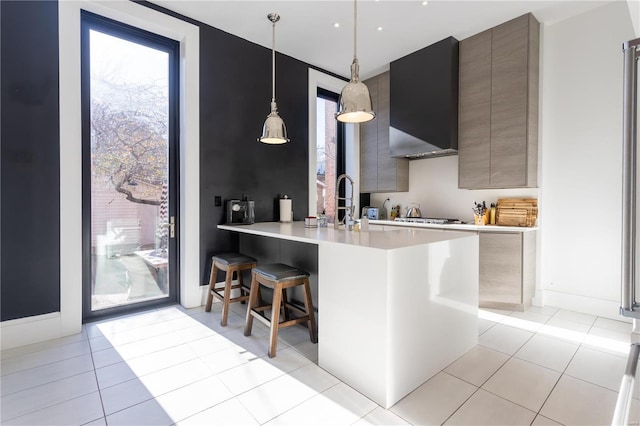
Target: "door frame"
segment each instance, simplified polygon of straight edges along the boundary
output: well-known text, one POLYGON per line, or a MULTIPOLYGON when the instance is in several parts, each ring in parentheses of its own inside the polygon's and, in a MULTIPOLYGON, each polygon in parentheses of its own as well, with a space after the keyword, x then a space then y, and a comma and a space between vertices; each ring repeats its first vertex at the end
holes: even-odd
POLYGON ((61 306, 60 312, 20 320, 19 324, 3 327, 3 348, 8 341, 13 347, 77 333, 82 329, 82 239, 80 81, 80 10, 86 10, 166 36, 180 42, 181 70, 180 93, 180 217, 189 219, 178 224, 180 237, 180 304, 188 308, 202 305, 205 291, 200 287, 200 242, 199 147, 200 141, 199 84, 200 76, 199 67, 200 35, 198 26, 133 2, 102 2, 85 0, 59 2, 60 114, 60 188, 61 270, 60 274, 61 306))
POLYGON ((179 86, 180 76, 179 58, 180 60, 179 42, 163 36, 85 10, 81 12, 81 84, 82 146, 82 273, 83 277, 82 292, 83 322, 90 321, 111 316, 135 312, 178 302, 179 276, 179 248, 177 242, 179 238, 179 225, 175 237, 168 239, 168 267, 167 271, 168 297, 124 304, 98 310, 92 310, 93 283, 92 256, 92 212, 91 151, 91 63, 90 31, 95 30, 108 35, 167 53, 169 65, 168 74, 168 160, 167 164, 168 180, 168 218, 175 218, 177 224, 180 224, 178 197, 178 168, 180 163, 177 148, 180 142, 179 116, 180 112, 179 104, 180 94, 179 86))

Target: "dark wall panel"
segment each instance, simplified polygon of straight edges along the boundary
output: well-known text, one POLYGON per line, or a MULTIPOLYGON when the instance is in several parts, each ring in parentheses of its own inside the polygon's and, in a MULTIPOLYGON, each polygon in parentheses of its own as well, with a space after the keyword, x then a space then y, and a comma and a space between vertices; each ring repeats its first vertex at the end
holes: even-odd
MULTIPOLYGON (((4 1, 0 3, 1 55, 0 59, 1 87, 1 218, 0 275, 1 320, 6 320, 58 311, 60 307, 59 149, 58 34, 57 1, 4 1)), ((201 128, 200 157, 200 262, 203 285, 208 279, 210 254, 238 248, 237 236, 216 229, 216 225, 224 222, 224 206, 215 207, 214 196, 221 196, 225 200, 246 196, 256 202, 256 221, 272 221, 278 219, 277 200, 283 193, 292 197, 295 218, 300 219, 306 214, 308 193, 308 123, 307 82, 309 65, 281 54, 277 54, 277 99, 279 110, 287 126, 291 143, 279 146, 267 146, 256 141, 270 108, 271 90, 271 50, 146 2, 139 3, 200 26, 200 82, 201 86, 200 111, 201 128)), ((265 33, 271 30, 265 18, 265 33)))
MULTIPOLYGON (((293 199, 294 218, 299 220, 306 215, 308 194, 308 65, 285 55, 276 54, 276 97, 279 113, 285 122, 291 142, 283 145, 267 145, 257 142, 265 119, 270 110, 271 90, 271 51, 267 49, 208 26, 202 25, 200 33, 201 58, 200 138, 201 256, 202 284, 208 281, 210 256, 218 252, 237 249, 236 237, 227 231, 218 231, 216 225, 225 222, 225 208, 214 206, 214 196, 221 196, 223 200, 240 198, 244 195, 255 202, 256 221, 278 221, 277 200, 285 193, 293 199)), ((265 18, 265 32, 271 28, 265 18)))
MULTIPOLYGON (((192 17, 188 17, 146 1, 136 1, 145 6, 199 26, 200 30, 200 250, 201 284, 208 284, 211 254, 238 249, 238 237, 227 231, 220 231, 215 226, 225 222, 225 200, 242 198, 243 194, 255 202, 255 221, 276 221, 279 217, 277 200, 285 194, 293 199, 294 220, 301 220, 307 213, 308 195, 308 69, 313 66, 282 54, 276 54, 276 99, 279 112, 287 127, 290 144, 271 146, 257 142, 265 119, 270 111, 271 93, 271 50, 202 23, 192 17), (215 206, 215 195, 223 199, 223 206, 215 206)), ((264 30, 268 35, 272 28, 265 16, 264 30)))
POLYGON ((58 45, 58 4, 53 1, 1 1, 0 5, 1 121, 0 143, 1 193, 0 218, 1 222, 0 275, 1 321, 59 311, 60 307, 59 146, 58 45))

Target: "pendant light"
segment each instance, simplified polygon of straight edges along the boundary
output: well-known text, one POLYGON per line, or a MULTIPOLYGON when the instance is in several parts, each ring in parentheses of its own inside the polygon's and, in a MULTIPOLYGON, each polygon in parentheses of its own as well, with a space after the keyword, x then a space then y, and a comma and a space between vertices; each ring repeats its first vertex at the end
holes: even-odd
POLYGON ((351 80, 342 90, 339 101, 339 110, 336 114, 336 119, 341 122, 356 123, 366 122, 375 118, 375 113, 372 109, 372 103, 370 94, 368 88, 363 82, 359 81, 359 68, 356 50, 357 44, 357 0, 354 0, 354 58, 351 67, 351 80))
POLYGON ((277 112, 277 107, 275 97, 275 24, 281 17, 275 13, 269 13, 268 18, 272 23, 272 88, 271 111, 264 122, 262 136, 257 140, 263 143, 270 144, 283 144, 290 141, 287 137, 286 127, 282 119, 277 112))

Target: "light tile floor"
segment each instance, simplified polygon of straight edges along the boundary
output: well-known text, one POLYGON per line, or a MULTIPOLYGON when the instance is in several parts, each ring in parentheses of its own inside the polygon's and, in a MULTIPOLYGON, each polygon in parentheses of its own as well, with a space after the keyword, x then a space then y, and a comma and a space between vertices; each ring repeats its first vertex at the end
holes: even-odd
MULTIPOLYGON (((481 309, 479 316, 479 344, 387 411, 317 366, 317 345, 310 343, 305 327, 293 327, 280 332, 277 358, 267 358, 267 328, 255 321, 252 337, 243 336, 244 305, 234 304, 227 327, 219 327, 220 305, 216 303, 210 314, 199 308, 188 310, 175 306, 85 325, 81 334, 1 352, 0 421, 3 425, 202 425, 206 424, 279 425, 397 425, 401 424, 502 425, 610 425, 620 382, 625 367, 631 324, 563 310, 533 307, 525 313, 481 309)), ((634 423, 638 424, 640 391, 636 385, 631 416, 634 423)))

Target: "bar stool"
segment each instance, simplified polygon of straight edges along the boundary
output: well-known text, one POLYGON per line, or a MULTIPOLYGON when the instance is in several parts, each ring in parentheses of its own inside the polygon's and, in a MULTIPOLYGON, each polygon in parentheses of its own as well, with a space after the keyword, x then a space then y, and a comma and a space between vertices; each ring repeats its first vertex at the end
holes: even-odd
POLYGON ((252 271, 252 279, 244 333, 246 337, 251 334, 254 317, 270 328, 270 334, 268 354, 271 358, 275 356, 279 329, 302 323, 307 322, 311 341, 317 343, 317 333, 309 282, 309 273, 285 264, 278 263, 256 266, 252 271), (304 301, 304 310, 287 302, 286 289, 303 285, 304 301), (260 285, 264 286, 273 290, 272 304, 258 305, 260 285), (288 309, 301 314, 300 317, 289 319, 288 309), (271 319, 267 318, 263 312, 271 308, 271 319), (284 320, 280 322, 280 311, 282 307, 284 320))
POLYGON ((254 258, 237 253, 225 253, 213 256, 209 285, 209 291, 205 311, 210 312, 214 296, 223 302, 223 306, 222 311, 221 326, 226 326, 228 317, 230 303, 245 301, 249 299, 249 288, 244 286, 242 270, 250 270, 255 267, 257 262, 254 258), (225 281, 223 286, 216 287, 217 270, 226 271, 225 281), (231 291, 234 289, 239 289, 241 294, 237 297, 231 298, 231 291), (232 284, 233 274, 235 273, 237 280, 237 284, 232 284))

